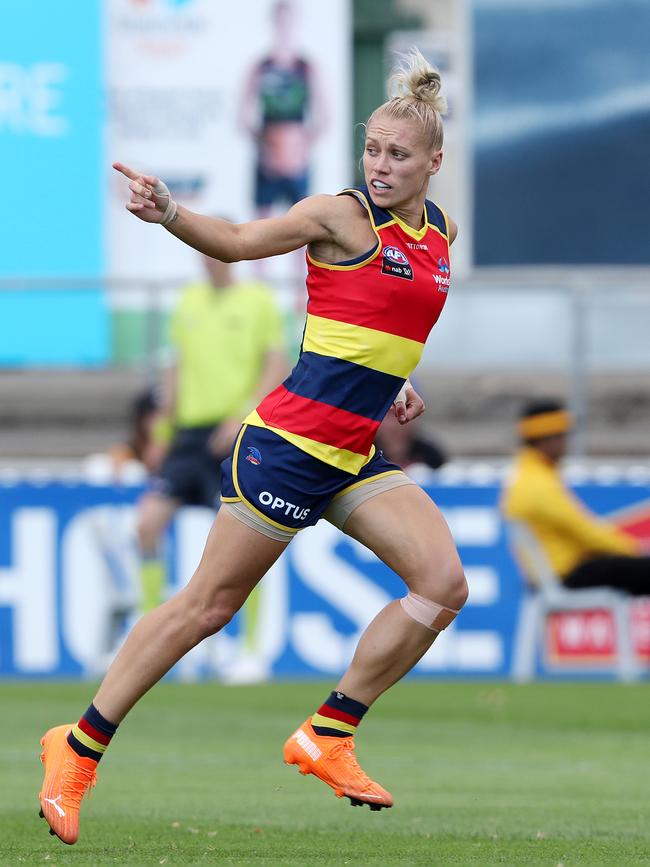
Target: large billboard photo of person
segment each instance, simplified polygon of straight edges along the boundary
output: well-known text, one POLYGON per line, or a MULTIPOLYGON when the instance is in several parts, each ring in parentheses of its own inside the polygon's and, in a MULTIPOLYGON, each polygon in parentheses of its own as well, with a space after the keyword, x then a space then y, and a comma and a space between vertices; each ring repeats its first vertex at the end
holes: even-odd
POLYGON ((256 152, 254 184, 254 199, 257 218, 270 216, 275 206, 292 205, 309 194, 309 173, 312 147, 327 126, 327 110, 317 63, 303 54, 297 43, 296 28, 298 10, 293 0, 277 0, 270 10, 271 36, 268 52, 253 63, 247 74, 240 106, 240 127, 254 140, 256 152))
MULTIPOLYGON (((319 5, 307 0, 250 0, 223 13, 222 4, 201 0, 185 3, 134 4, 132 0, 111 0, 107 44, 110 109, 108 150, 167 179, 176 196, 198 211, 229 214, 235 221, 280 214, 307 195, 348 185, 351 178, 351 0, 330 0, 326 17, 319 5)), ((170 249, 134 229, 127 233, 122 222, 123 196, 112 187, 107 221, 109 270, 117 276, 183 282, 198 277, 195 259, 178 245, 170 249), (146 273, 142 264, 143 248, 152 254, 146 273)), ((245 276, 264 274, 291 304, 294 283, 302 284, 305 257, 297 254, 264 263, 238 266, 245 276)))

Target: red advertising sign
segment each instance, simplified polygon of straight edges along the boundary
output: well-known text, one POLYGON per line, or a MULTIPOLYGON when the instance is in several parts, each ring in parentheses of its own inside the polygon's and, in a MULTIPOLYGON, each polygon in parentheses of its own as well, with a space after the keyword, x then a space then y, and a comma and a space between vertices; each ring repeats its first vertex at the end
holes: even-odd
MULTIPOLYGON (((586 609, 576 611, 554 612, 549 615, 546 622, 545 646, 548 665, 552 666, 575 667, 608 667, 615 663, 617 655, 617 643, 616 625, 611 611, 604 609, 586 609)), ((630 623, 635 651, 638 659, 650 663, 650 600, 644 599, 633 604, 631 608, 630 623)))

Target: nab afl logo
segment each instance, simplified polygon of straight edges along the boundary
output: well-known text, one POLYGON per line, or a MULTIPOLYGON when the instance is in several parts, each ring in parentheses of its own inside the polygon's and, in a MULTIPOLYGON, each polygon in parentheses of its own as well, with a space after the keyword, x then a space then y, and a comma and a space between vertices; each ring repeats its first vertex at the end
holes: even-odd
POLYGON ((383 255, 392 262, 401 265, 408 265, 409 263, 405 254, 398 248, 392 246, 388 246, 383 249, 383 255))
POLYGON ((382 274, 398 277, 409 280, 413 280, 413 270, 405 254, 398 248, 394 246, 385 246, 382 251, 383 260, 382 263, 382 274))
POLYGON ((248 447, 249 454, 246 456, 246 460, 256 466, 260 465, 262 463, 262 459, 261 452, 257 448, 253 447, 248 447))
POLYGON ((437 264, 439 269, 442 274, 450 274, 450 267, 448 262, 444 257, 440 257, 437 264))

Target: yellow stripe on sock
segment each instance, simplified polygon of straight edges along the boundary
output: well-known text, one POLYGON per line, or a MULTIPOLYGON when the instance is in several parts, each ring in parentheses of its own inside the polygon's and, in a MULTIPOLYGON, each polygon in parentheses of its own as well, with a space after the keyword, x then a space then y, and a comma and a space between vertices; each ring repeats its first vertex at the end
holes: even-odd
POLYGON ((356 733, 356 726, 328 717, 323 716, 317 713, 314 713, 311 722, 312 726, 320 727, 324 727, 341 731, 352 734, 356 733))
POLYGON ((90 749, 100 753, 104 753, 106 749, 106 745, 102 744, 90 737, 77 726, 76 724, 72 729, 72 734, 77 740, 90 749))

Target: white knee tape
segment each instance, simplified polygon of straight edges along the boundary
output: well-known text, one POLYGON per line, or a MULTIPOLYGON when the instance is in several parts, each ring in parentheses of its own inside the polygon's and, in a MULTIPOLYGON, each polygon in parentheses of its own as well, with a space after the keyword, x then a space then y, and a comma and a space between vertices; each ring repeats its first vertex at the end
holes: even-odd
POLYGON ((446 628, 453 620, 459 612, 441 605, 409 591, 407 596, 400 599, 401 606, 407 615, 424 626, 434 631, 440 631, 446 628))

